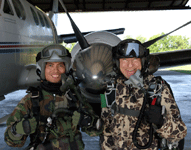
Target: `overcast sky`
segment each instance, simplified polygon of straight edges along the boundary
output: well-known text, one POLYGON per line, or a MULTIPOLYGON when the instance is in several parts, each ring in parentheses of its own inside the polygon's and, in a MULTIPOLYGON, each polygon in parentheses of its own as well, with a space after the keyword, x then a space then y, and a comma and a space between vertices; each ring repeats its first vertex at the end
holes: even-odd
MULTIPOLYGON (((122 40, 126 35, 130 35, 131 37, 135 38, 140 35, 147 38, 147 40, 152 36, 163 32, 167 33, 184 24, 191 20, 190 13, 191 15, 191 10, 165 10, 163 11, 131 11, 109 12, 104 12, 82 13, 70 13, 70 14, 72 18, 79 28, 81 32, 103 30, 119 28, 125 28, 125 32, 123 35, 119 35, 122 40)), ((70 24, 68 17, 64 14, 59 14, 58 17, 58 27, 57 25, 58 34, 62 34, 73 33, 73 30, 70 24)), ((172 34, 170 35, 180 35, 184 36, 189 37, 191 38, 191 24, 187 25, 187 26, 172 34)), ((187 5, 191 6, 191 2, 187 5)))

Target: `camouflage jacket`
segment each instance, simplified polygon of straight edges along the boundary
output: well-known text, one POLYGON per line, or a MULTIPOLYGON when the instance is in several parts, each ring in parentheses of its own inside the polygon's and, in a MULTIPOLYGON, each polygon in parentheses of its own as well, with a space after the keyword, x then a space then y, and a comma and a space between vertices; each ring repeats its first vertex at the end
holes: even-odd
MULTIPOLYGON (((9 146, 14 147, 22 147, 24 144, 28 135, 22 135, 22 137, 13 139, 9 136, 8 130, 10 130, 12 125, 17 122, 21 121, 24 115, 28 113, 29 109, 32 117, 33 113, 31 110, 32 110, 32 106, 31 97, 32 93, 28 93, 24 98, 23 97, 11 114, 7 121, 7 128, 4 135, 5 135, 5 141, 9 146)), ((41 102, 39 103, 40 107, 40 115, 45 117, 46 118, 50 116, 52 116, 52 114, 56 109, 61 108, 69 108, 69 101, 70 97, 67 94, 59 96, 60 95, 54 95, 44 90, 42 90, 43 99, 39 101, 41 102)), ((48 141, 53 140, 54 145, 56 142, 59 146, 58 140, 55 140, 63 137, 64 141, 68 141, 64 138, 70 136, 65 130, 65 126, 62 123, 63 120, 57 119, 60 121, 56 121, 57 131, 56 135, 55 133, 54 135, 51 131, 48 137, 48 141)), ((62 117, 69 117, 69 119, 67 118, 67 124, 71 124, 71 130, 74 135, 81 135, 80 131, 76 128, 72 126, 72 116, 67 116, 63 114, 62 113, 62 117)), ((39 123, 38 130, 39 128, 40 133, 39 137, 40 141, 43 141, 45 133, 45 125, 46 123, 40 120, 39 123)), ((85 101, 85 105, 84 108, 88 110, 92 115, 94 115, 93 111, 90 105, 85 101)), ((91 131, 84 129, 84 131, 91 136, 94 136, 98 134, 94 131, 91 131)), ((80 141, 77 143, 79 146, 79 142, 82 146, 83 145, 82 138, 77 138, 82 141, 80 141)), ((75 102, 76 107, 79 107, 79 101, 75 102)))
MULTIPOLYGON (((130 116, 118 113, 115 113, 112 117, 110 108, 104 107, 106 108, 102 108, 102 118, 104 122, 104 126, 103 137, 101 138, 102 146, 102 150, 114 150, 118 149, 123 150, 137 150, 138 148, 133 144, 132 137, 134 129, 138 119, 138 117, 130 116)), ((161 105, 164 105, 166 109, 166 113, 165 117, 164 122, 161 128, 156 128, 155 132, 157 132, 161 137, 166 139, 170 142, 178 141, 182 139, 186 136, 187 132, 187 128, 181 118, 179 110, 177 105, 174 99, 169 86, 164 82, 162 84, 161 105)), ((118 80, 116 87, 116 105, 123 108, 127 108, 133 110, 141 110, 144 95, 142 91, 137 88, 132 88, 130 89, 128 85, 124 84, 122 80, 118 80)), ((137 136, 138 144, 143 146, 148 143, 149 138, 148 130, 150 125, 146 121, 142 121, 137 136)), ((144 79, 144 89, 148 89, 149 82, 155 77, 152 75, 150 75, 144 79)), ((148 150, 154 149, 156 150, 158 146, 158 141, 154 134, 152 144, 148 150)))

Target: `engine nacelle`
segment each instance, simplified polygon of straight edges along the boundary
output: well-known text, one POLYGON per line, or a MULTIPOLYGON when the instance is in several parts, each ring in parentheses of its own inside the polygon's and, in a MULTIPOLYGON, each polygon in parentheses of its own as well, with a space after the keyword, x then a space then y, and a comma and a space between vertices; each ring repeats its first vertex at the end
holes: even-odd
POLYGON ((82 51, 80 47, 78 42, 73 49, 71 53, 72 55, 72 66, 75 72, 75 77, 83 81, 80 83, 80 87, 82 94, 90 101, 88 102, 96 103, 100 103, 100 95, 102 92, 103 94, 106 89, 106 85, 103 84, 104 80, 107 75, 113 75, 116 73, 113 71, 112 52, 112 47, 115 46, 121 41, 119 37, 118 37, 114 34, 107 32, 104 31, 100 32, 94 32, 87 35, 85 37, 87 41, 90 45, 91 46, 83 50, 82 51))

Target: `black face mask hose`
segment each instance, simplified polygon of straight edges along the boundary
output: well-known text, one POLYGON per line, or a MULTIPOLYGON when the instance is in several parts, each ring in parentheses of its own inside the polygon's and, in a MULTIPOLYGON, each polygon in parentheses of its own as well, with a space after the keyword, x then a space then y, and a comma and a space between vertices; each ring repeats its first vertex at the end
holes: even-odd
POLYGON ((141 109, 140 114, 138 118, 138 120, 136 124, 135 128, 133 132, 133 136, 132 139, 135 146, 139 149, 145 149, 150 147, 152 143, 153 137, 153 130, 152 125, 150 122, 149 137, 149 142, 145 145, 143 146, 139 145, 137 139, 136 140, 138 129, 140 126, 142 120, 144 116, 143 117, 145 109, 147 102, 147 92, 144 92, 144 98, 143 105, 141 109))

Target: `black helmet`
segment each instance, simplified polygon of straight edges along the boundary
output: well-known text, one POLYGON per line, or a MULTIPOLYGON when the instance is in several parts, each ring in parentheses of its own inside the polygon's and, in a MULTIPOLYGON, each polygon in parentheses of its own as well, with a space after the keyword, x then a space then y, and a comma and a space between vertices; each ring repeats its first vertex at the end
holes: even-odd
POLYGON ((64 46, 56 44, 54 44, 52 45, 46 46, 42 51, 37 54, 36 61, 36 69, 37 75, 39 75, 44 81, 45 77, 45 70, 46 62, 64 62, 66 69, 66 73, 70 72, 69 71, 69 70, 71 63, 71 54, 69 52, 64 46))
POLYGON ((142 70, 141 68, 142 76, 146 71, 147 73, 148 66, 148 62, 149 50, 143 46, 141 42, 137 40, 131 39, 127 39, 122 41, 117 45, 118 46, 113 47, 112 51, 114 63, 114 71, 117 71, 115 72, 120 73, 119 63, 119 59, 122 58, 130 58, 134 57, 142 59, 141 60, 142 70))

